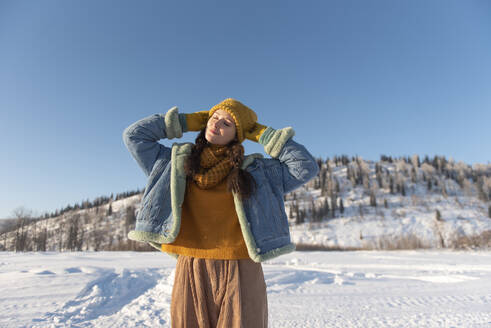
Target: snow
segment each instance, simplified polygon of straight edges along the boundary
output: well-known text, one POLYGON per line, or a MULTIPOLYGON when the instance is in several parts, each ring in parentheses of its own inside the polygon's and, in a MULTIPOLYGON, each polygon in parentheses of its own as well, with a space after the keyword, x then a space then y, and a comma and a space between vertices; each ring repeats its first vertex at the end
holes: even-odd
MULTIPOLYGON (((491 251, 411 250, 413 251, 294 252, 262 263, 267 285, 270 327, 491 327, 491 251)), ((47 252, 25 253, 1 252, 0 259, 0 327, 170 327, 170 305, 176 260, 160 252, 81 252, 61 253, 47 252)))

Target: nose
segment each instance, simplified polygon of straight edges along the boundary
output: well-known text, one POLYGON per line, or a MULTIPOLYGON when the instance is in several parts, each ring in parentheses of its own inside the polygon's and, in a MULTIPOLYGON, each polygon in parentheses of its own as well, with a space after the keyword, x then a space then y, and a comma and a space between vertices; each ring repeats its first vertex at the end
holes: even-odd
POLYGON ((221 126, 222 120, 219 120, 212 125, 215 130, 216 130, 221 126))
POLYGON ((216 123, 210 125, 211 130, 215 131, 219 131, 218 124, 216 123))

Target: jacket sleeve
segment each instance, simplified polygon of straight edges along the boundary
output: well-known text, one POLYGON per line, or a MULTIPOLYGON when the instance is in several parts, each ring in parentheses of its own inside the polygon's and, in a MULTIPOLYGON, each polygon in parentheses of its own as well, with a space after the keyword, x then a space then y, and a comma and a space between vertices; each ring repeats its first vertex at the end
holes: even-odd
POLYGON ((154 114, 137 121, 126 128, 122 134, 124 143, 132 156, 141 168, 147 177, 149 176, 155 163, 158 158, 162 158, 171 159, 171 148, 161 144, 157 141, 165 138, 170 139, 182 137, 182 133, 187 131, 185 114, 179 114, 176 105, 168 110, 166 114, 154 114))
POLYGON ((259 143, 263 145, 266 152, 273 158, 276 164, 271 167, 281 176, 283 185, 283 190, 285 194, 291 192, 315 177, 319 172, 319 167, 315 159, 305 147, 292 139, 295 133, 291 127, 275 130, 269 126, 264 132, 259 139, 259 143))

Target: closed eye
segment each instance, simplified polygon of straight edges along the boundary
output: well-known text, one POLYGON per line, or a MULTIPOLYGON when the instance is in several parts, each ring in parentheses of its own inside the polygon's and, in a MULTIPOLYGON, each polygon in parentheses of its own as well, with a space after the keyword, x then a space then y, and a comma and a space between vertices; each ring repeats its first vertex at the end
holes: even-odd
MULTIPOLYGON (((226 127, 227 126, 231 126, 229 123, 225 122, 226 127)), ((218 118, 215 116, 214 116, 211 118, 215 120, 218 118)))

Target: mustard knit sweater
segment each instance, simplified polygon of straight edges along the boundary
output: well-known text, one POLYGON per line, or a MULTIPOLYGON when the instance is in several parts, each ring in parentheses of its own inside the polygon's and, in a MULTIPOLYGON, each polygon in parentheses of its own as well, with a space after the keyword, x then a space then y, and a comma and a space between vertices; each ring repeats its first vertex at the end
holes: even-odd
POLYGON ((226 189, 227 183, 227 179, 222 179, 224 180, 214 187, 209 189, 200 189, 195 182, 189 180, 187 184, 185 195, 182 207, 180 232, 174 242, 167 244, 161 244, 162 251, 177 254, 201 258, 222 259, 238 259, 249 258, 247 249, 236 212, 232 193, 226 189))

